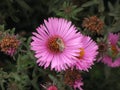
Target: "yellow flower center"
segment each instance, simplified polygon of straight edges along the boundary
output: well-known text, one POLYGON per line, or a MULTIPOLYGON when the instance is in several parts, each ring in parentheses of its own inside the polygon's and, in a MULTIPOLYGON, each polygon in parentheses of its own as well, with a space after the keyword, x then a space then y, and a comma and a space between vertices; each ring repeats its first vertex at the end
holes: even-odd
POLYGON ((83 58, 85 53, 84 48, 80 48, 80 50, 78 58, 81 59, 83 58))
POLYGON ((116 46, 114 45, 111 46, 111 47, 113 54, 112 56, 115 57, 119 52, 116 46))
POLYGON ((63 52, 64 48, 65 48, 64 43, 62 39, 63 38, 57 37, 50 37, 52 38, 48 39, 48 44, 47 42, 48 49, 52 52, 56 53, 63 52))

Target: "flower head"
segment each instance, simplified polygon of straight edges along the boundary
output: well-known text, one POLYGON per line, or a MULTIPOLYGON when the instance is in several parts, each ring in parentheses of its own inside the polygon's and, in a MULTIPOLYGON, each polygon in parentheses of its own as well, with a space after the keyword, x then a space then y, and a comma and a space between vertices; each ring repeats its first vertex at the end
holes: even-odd
POLYGON ((102 41, 98 43, 98 51, 101 53, 103 53, 107 51, 107 47, 108 47, 107 43, 103 41, 102 41))
POLYGON ((96 58, 98 62, 101 61, 101 58, 102 60, 104 56, 107 51, 108 47, 107 41, 105 40, 102 39, 104 38, 100 39, 99 39, 97 43, 98 45, 98 52, 99 52, 96 58))
POLYGON ((40 86, 41 86, 46 90, 58 90, 58 87, 57 86, 50 83, 46 83, 45 85, 40 84, 40 86))
POLYGON ((98 54, 97 49, 98 51, 98 46, 97 45, 90 37, 81 35, 82 39, 81 41, 82 45, 83 46, 79 48, 79 56, 77 56, 77 58, 75 66, 77 69, 82 70, 88 71, 88 67, 89 68, 93 65, 97 54, 98 54))
POLYGON ((54 85, 50 86, 46 89, 49 90, 58 90, 56 86, 54 85))
POLYGON ((110 67, 119 67, 120 65, 120 57, 116 59, 113 61, 113 60, 110 56, 106 55, 106 57, 105 55, 102 61, 103 63, 108 65, 110 67))
POLYGON ((19 90, 19 88, 17 84, 18 83, 13 82, 9 82, 8 84, 8 88, 6 89, 11 90, 19 90))
POLYGON ((119 39, 119 35, 117 34, 109 33, 108 38, 108 47, 109 45, 108 50, 102 61, 104 63, 111 67, 116 67, 120 66, 120 59, 119 55, 120 51, 119 46, 118 48, 117 43, 119 39))
POLYGON ((81 79, 80 80, 76 80, 73 87, 74 87, 75 90, 78 89, 76 90, 80 89, 78 90, 83 90, 81 86, 83 86, 83 83, 81 79))
POLYGON ((102 29, 104 24, 99 18, 95 16, 92 16, 88 18, 85 18, 82 24, 82 26, 93 32, 95 32, 100 33, 100 32, 102 29))
POLYGON ((117 34, 109 33, 108 40, 111 45, 116 45, 119 39, 119 35, 117 34))
POLYGON ((0 47, 1 51, 11 56, 13 56, 17 49, 20 43, 20 42, 16 37, 16 36, 5 35, 7 36, 3 37, 1 41, 0 42, 0 47))
POLYGON ((81 79, 81 75, 79 71, 75 69, 67 69, 65 73, 64 80, 65 83, 71 86, 74 85, 75 81, 81 79))
POLYGON ((70 19, 74 20, 78 20, 77 16, 81 9, 76 6, 78 5, 73 5, 73 3, 68 2, 64 2, 63 5, 62 5, 58 8, 57 9, 56 11, 55 11, 58 16, 63 17, 69 20, 72 20, 70 19))
POLYGON ((67 69, 65 73, 64 80, 65 84, 67 84, 71 86, 76 90, 78 88, 80 89, 78 90, 82 90, 81 86, 83 86, 83 82, 81 81, 82 79, 81 75, 79 71, 75 69, 67 69))
POLYGON ((78 42, 81 40, 81 36, 80 38, 79 33, 76 33, 76 28, 71 23, 71 22, 61 18, 49 18, 48 21, 45 20, 43 25, 41 25, 35 30, 37 30, 37 34, 36 32, 33 32, 32 40, 33 40, 31 43, 31 49, 36 52, 34 53, 36 54, 35 57, 38 58, 37 62, 39 66, 44 66, 44 68, 51 66, 51 69, 55 69, 57 71, 65 70, 66 69, 72 65, 72 64, 76 61, 72 59, 78 54, 76 53, 80 50, 77 49, 82 45, 78 42))

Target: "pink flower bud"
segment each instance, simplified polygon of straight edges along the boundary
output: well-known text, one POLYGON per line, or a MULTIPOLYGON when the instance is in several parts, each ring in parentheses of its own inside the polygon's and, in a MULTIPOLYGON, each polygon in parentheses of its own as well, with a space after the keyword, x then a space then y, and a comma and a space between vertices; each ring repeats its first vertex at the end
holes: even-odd
POLYGON ((50 86, 46 89, 49 90, 58 90, 56 86, 52 85, 53 86, 50 86))

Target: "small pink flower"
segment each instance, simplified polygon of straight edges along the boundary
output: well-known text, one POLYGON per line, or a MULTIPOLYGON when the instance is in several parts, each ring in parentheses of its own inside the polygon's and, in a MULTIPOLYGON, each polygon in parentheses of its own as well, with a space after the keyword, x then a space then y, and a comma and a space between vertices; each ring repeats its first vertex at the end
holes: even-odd
POLYGON ((81 45, 81 43, 79 41, 81 40, 81 36, 80 38, 79 33, 76 33, 76 28, 71 22, 61 18, 49 18, 47 22, 47 20, 44 20, 44 24, 39 26, 36 30, 37 30, 37 34, 36 32, 33 32, 32 40, 34 40, 31 43, 31 48, 34 52, 35 50, 35 57, 38 59, 37 62, 39 66, 44 66, 44 68, 46 68, 50 66, 51 70, 56 69, 54 70, 59 71, 67 69, 69 66, 70 68, 72 64, 75 63, 75 60, 73 60, 73 57, 74 59, 77 54, 78 56, 79 48, 81 45))
POLYGON ((109 33, 108 39, 111 45, 116 45, 116 43, 117 43, 119 39, 119 35, 117 34, 109 33))
POLYGON ((109 50, 103 58, 102 62, 105 64, 106 64, 111 67, 119 67, 120 65, 120 59, 119 55, 120 51, 119 46, 118 48, 117 43, 119 39, 119 35, 117 34, 110 33, 108 37, 108 40, 109 44, 108 44, 109 46, 108 50, 109 50))
POLYGON ((58 90, 56 86, 54 85, 50 86, 46 89, 49 90, 58 90))
POLYGON ((80 47, 79 51, 80 49, 79 56, 77 56, 76 64, 75 65, 76 69, 87 71, 88 71, 89 67, 90 69, 91 67, 94 63, 94 62, 96 59, 95 60, 97 53, 98 55, 97 49, 98 51, 98 46, 97 45, 90 37, 81 35, 82 39, 80 43, 82 43, 82 47, 80 47))
POLYGON ((106 64, 111 67, 119 67, 120 65, 120 58, 117 58, 114 62, 110 56, 106 55, 106 57, 105 55, 102 62, 106 64))
POLYGON ((76 80, 74 83, 73 88, 74 86, 74 90, 79 89, 79 90, 83 90, 81 86, 83 86, 83 82, 80 80, 76 80))
POLYGON ((47 83, 45 86, 41 84, 39 85, 41 86, 46 90, 58 90, 57 86, 50 83, 47 83))

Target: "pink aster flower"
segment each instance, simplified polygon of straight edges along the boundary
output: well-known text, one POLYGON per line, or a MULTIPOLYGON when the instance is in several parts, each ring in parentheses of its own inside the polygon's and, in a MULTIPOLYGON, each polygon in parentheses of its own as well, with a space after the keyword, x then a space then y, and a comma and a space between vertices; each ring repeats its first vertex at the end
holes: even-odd
POLYGON ((106 64, 111 67, 119 67, 120 65, 120 58, 117 58, 117 59, 113 61, 111 57, 107 55, 105 56, 104 57, 102 62, 106 64))
POLYGON ((116 43, 117 43, 119 39, 119 35, 117 34, 109 33, 108 39, 111 45, 116 45, 116 43))
POLYGON ((74 83, 74 87, 73 85, 74 89, 74 90, 79 89, 80 90, 84 90, 82 88, 83 84, 82 80, 76 80, 74 83))
POLYGON ((83 44, 82 47, 79 48, 80 52, 79 51, 79 56, 77 56, 76 64, 75 65, 76 69, 87 71, 88 71, 89 67, 90 69, 91 67, 94 63, 96 56, 98 53, 97 51, 98 47, 97 45, 90 37, 81 35, 82 38, 81 43, 83 44))
POLYGON ((80 51, 79 50, 78 48, 82 45, 78 42, 82 39, 81 38, 77 32, 76 34, 76 29, 75 27, 71 22, 61 18, 49 18, 47 22, 47 20, 44 20, 44 24, 39 26, 36 30, 37 30, 37 34, 36 32, 33 32, 32 40, 34 40, 31 43, 31 48, 34 52, 35 50, 35 57, 38 59, 37 62, 39 66, 44 66, 44 68, 46 68, 50 66, 51 70, 55 69, 57 71, 65 70, 66 69, 72 65, 72 64, 76 61, 72 59, 79 53, 75 53, 80 51))
POLYGON ((116 67, 120 66, 120 59, 119 55, 120 51, 119 46, 118 48, 117 43, 119 39, 119 35, 117 34, 110 33, 108 37, 109 47, 109 49, 107 50, 109 50, 105 56, 104 57, 102 61, 105 65, 106 64, 111 67, 116 67))

